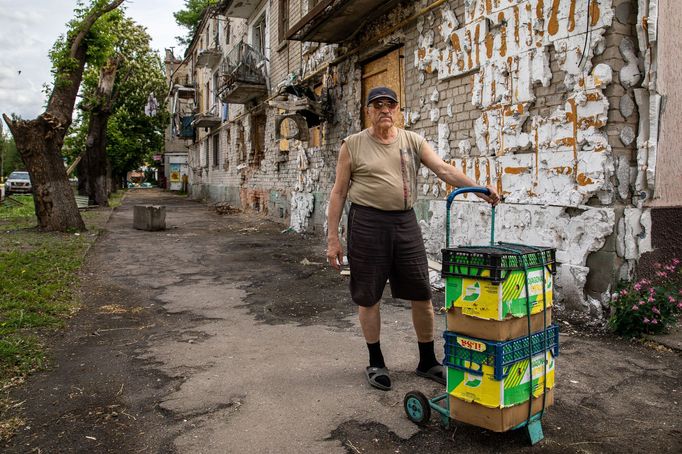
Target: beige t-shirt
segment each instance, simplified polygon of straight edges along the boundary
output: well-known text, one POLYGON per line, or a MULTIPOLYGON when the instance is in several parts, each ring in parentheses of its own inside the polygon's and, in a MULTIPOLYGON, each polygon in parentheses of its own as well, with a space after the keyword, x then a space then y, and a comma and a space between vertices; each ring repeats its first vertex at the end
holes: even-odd
POLYGON ((344 139, 351 158, 351 184, 347 195, 352 203, 388 211, 407 210, 412 208, 417 198, 417 174, 421 161, 421 148, 425 139, 414 132, 398 129, 398 134, 395 140, 389 144, 383 144, 376 139, 366 129, 344 139))

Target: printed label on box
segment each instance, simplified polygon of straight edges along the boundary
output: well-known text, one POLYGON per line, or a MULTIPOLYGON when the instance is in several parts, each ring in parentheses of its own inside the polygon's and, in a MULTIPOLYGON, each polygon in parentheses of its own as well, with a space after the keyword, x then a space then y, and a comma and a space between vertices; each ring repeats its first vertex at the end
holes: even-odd
MULTIPOLYGON (((529 384, 531 377, 528 358, 514 363, 506 368, 507 375, 502 381, 494 380, 494 367, 486 365, 482 365, 482 374, 478 374, 450 367, 447 368, 447 390, 449 394, 468 402, 474 402, 492 408, 513 406, 529 400, 531 394, 529 384)), ((547 389, 554 387, 555 361, 552 353, 548 351, 545 356, 541 353, 532 357, 532 395, 536 397, 541 396, 544 390, 545 375, 547 379, 547 389)), ((481 366, 464 360, 461 366, 476 370, 481 366)))
MULTIPOLYGON (((527 274, 528 294, 526 290, 526 274, 522 271, 512 271, 503 282, 496 284, 489 280, 457 277, 446 277, 446 309, 453 307, 461 307, 463 315, 473 316, 486 319, 503 320, 510 315, 516 317, 526 316, 528 311, 527 300, 531 303, 531 314, 540 313, 544 307, 552 305, 553 293, 553 276, 545 267, 530 269, 527 274), (544 298, 548 299, 546 305, 542 303, 544 298)), ((478 274, 482 277, 489 276, 489 270, 483 270, 478 274)))

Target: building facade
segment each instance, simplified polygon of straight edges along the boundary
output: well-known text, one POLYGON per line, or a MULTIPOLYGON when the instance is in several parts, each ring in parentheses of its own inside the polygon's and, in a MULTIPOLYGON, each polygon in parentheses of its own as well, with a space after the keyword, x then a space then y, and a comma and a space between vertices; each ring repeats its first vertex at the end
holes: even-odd
MULTIPOLYGON (((213 202, 222 201, 266 215, 299 231, 324 231, 328 194, 333 184, 338 150, 343 138, 366 127, 362 102, 371 86, 388 85, 400 95, 403 126, 424 136, 443 159, 462 169, 481 185, 493 185, 506 200, 497 210, 496 239, 556 247, 559 265, 555 293, 567 306, 599 315, 617 281, 644 273, 651 263, 680 254, 679 240, 670 233, 680 215, 680 154, 675 147, 678 131, 673 124, 679 104, 674 88, 680 84, 678 33, 671 18, 682 9, 672 0, 446 0, 398 1, 358 0, 225 0, 206 13, 184 60, 194 91, 192 125, 195 135, 188 141, 190 196, 213 202), (208 59, 207 49, 218 49, 208 59)), ((451 191, 424 167, 419 174, 420 196, 416 209, 429 255, 437 261, 445 241, 445 197, 451 191)), ((450 235, 454 244, 484 244, 489 237, 490 207, 474 198, 463 197, 454 203, 450 235)))

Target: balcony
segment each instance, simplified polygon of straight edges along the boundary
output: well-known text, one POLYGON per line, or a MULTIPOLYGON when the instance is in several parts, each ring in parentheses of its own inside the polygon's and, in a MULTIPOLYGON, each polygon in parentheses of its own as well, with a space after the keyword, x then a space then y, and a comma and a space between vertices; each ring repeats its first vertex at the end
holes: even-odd
POLYGON ((196 63, 197 67, 205 67, 214 68, 220 63, 222 56, 222 51, 217 47, 201 50, 199 54, 198 54, 196 63))
POLYGON ((367 26, 380 16, 392 10, 401 0, 322 0, 307 14, 290 28, 286 36, 287 40, 320 42, 327 43, 341 43, 353 35, 354 31, 367 26))
POLYGON ((228 53, 221 67, 222 84, 219 90, 219 96, 223 102, 238 104, 245 104, 253 100, 266 96, 268 92, 266 68, 266 58, 261 54, 244 42, 240 42, 228 53))
POLYGON ((232 17, 248 19, 256 10, 262 0, 224 0, 217 5, 217 9, 219 12, 227 17, 232 17))
POLYGON ((214 128, 220 126, 222 123, 220 116, 213 112, 216 109, 212 109, 207 112, 203 112, 195 114, 192 122, 192 126, 196 128, 214 128))

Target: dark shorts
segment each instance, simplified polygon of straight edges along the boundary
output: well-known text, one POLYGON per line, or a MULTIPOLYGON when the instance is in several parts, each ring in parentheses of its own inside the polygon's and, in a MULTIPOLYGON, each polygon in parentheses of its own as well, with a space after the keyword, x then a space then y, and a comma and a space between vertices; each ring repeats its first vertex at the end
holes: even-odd
POLYGON ((420 229, 413 210, 403 211, 385 211, 353 204, 348 215, 348 257, 351 273, 350 288, 353 301, 360 306, 372 306, 381 299, 388 278, 393 297, 408 300, 431 300, 431 290, 427 257, 420 229))

